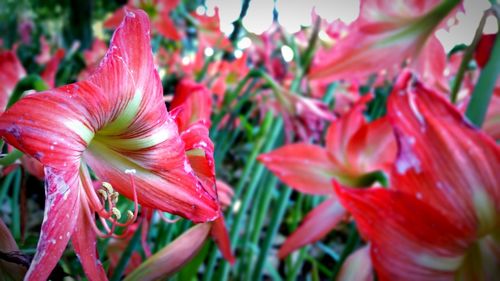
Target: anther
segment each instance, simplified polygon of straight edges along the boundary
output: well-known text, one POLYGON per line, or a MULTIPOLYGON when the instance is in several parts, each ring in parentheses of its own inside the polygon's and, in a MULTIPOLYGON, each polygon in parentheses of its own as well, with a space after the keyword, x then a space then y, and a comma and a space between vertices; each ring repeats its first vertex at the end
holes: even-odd
POLYGON ((106 189, 106 190, 108 194, 112 194, 114 191, 114 190, 111 184, 107 182, 102 182, 101 186, 106 189))
POLYGON ((132 211, 128 210, 127 211, 127 223, 133 221, 135 218, 134 213, 132 211))
POLYGON ((118 202, 119 197, 119 193, 118 192, 114 192, 110 194, 110 198, 112 203, 115 204, 118 202))
POLYGON ((112 210, 111 210, 116 219, 119 220, 121 217, 121 212, 115 207, 113 207, 112 210))
POLYGON ((108 194, 105 190, 101 189, 98 190, 99 195, 104 199, 102 200, 107 200, 108 196, 108 194))

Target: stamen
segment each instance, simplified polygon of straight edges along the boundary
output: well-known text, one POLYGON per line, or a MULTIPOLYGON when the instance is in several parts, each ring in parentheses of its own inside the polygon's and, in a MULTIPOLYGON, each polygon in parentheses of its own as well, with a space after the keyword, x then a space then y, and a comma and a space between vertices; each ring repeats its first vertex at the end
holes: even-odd
POLYGON ((85 210, 90 219, 95 217, 94 212, 97 213, 105 231, 101 231, 97 225, 94 219, 91 219, 91 226, 98 237, 103 238, 107 238, 111 237, 120 239, 128 236, 130 231, 129 225, 135 222, 138 216, 138 210, 139 212, 137 189, 134 176, 137 170, 131 169, 124 172, 129 174, 132 187, 134 206, 134 211, 128 210, 126 212, 127 219, 124 223, 119 222, 122 216, 121 211, 116 206, 118 202, 120 194, 116 192, 111 184, 107 182, 102 182, 100 188, 96 190, 93 186, 91 189, 88 185, 90 180, 84 181, 84 185, 87 184, 86 189, 87 193, 92 192, 86 196, 93 196, 94 200, 89 200, 90 204, 86 205, 85 210), (117 226, 126 228, 122 234, 114 234, 117 226))
MULTIPOLYGON (((106 210, 103 201, 103 193, 99 191, 96 192, 96 189, 93 184, 90 178, 90 175, 86 166, 82 164, 80 168, 80 173, 82 180, 82 186, 85 191, 85 193, 90 204, 90 209, 98 213, 98 215, 107 218, 111 216, 110 210, 106 210)), ((106 197, 109 197, 109 194, 107 194, 106 197)), ((105 192, 108 190, 102 190, 105 192)))
POLYGON ((114 205, 115 204, 117 203, 119 198, 119 193, 117 192, 113 192, 115 193, 110 194, 111 201, 114 205))
POLYGON ((127 211, 127 222, 134 220, 135 216, 134 218, 134 213, 132 211, 128 210, 127 211))
MULTIPOLYGON (((126 227, 132 224, 138 216, 138 210, 139 210, 138 206, 138 202, 137 191, 135 183, 134 175, 136 171, 134 169, 128 170, 124 172, 130 175, 131 184, 132 186, 134 205, 134 210, 133 214, 129 209, 127 212, 127 220, 125 223, 121 223, 116 220, 112 220, 111 222, 116 225, 122 227, 126 227)), ((118 193, 114 193, 112 197, 118 198, 118 193)))
POLYGON ((121 212, 115 207, 113 207, 112 210, 112 212, 114 216, 117 219, 115 220, 119 220, 121 217, 121 212))
POLYGON ((110 194, 114 193, 114 192, 113 188, 111 184, 107 182, 103 182, 102 181, 101 186, 106 189, 107 193, 110 194))
POLYGON ((108 193, 105 191, 101 189, 98 190, 99 195, 104 199, 102 200, 107 200, 108 196, 108 193))
MULTIPOLYGON (((103 238, 108 238, 112 236, 112 233, 107 224, 103 223, 104 224, 107 231, 107 233, 104 233, 100 230, 99 229, 95 223, 94 217, 94 213, 92 212, 91 211, 88 204, 83 204, 84 206, 84 210, 89 218, 90 224, 92 228, 98 237, 103 238)), ((103 219, 101 216, 100 218, 103 220, 103 219)))

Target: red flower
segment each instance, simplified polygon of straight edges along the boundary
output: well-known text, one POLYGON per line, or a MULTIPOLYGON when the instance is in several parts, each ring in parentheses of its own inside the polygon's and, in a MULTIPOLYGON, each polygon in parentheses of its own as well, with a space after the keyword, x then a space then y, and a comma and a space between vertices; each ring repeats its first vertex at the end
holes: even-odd
POLYGON ((199 35, 198 33, 199 41, 199 46, 204 48, 209 47, 216 48, 224 50, 231 51, 233 47, 230 40, 226 36, 220 29, 220 23, 219 10, 216 6, 214 9, 214 15, 210 16, 206 15, 200 15, 196 13, 193 13, 193 17, 198 20, 199 28, 199 35))
POLYGON ((400 77, 389 100, 388 115, 397 132, 399 147, 398 157, 391 176, 391 189, 376 189, 358 190, 336 187, 340 199, 356 220, 360 232, 371 243, 371 257, 380 280, 473 280, 493 280, 500 275, 499 243, 494 237, 499 232, 500 212, 500 179, 497 174, 500 169, 500 149, 491 138, 469 124, 458 111, 443 98, 417 81, 413 83, 410 73, 405 72, 400 77))
POLYGON ((25 153, 36 158, 45 166, 46 184, 46 213, 36 254, 27 275, 27 280, 45 279, 58 261, 70 238, 89 279, 100 280, 105 278, 105 273, 98 261, 95 245, 96 233, 111 237, 115 226, 124 225, 118 221, 120 215, 115 206, 118 192, 135 202, 135 211, 129 213, 129 218, 136 218, 138 205, 183 216, 196 222, 204 222, 218 219, 220 212, 216 197, 212 195, 213 191, 197 178, 186 156, 184 149, 186 145, 179 135, 175 122, 164 106, 161 83, 153 64, 149 33, 150 28, 147 16, 143 11, 136 10, 127 14, 123 22, 113 35, 109 49, 98 70, 87 80, 25 97, 4 113, 0 119, 0 133, 5 140, 25 153), (97 230, 94 220, 94 213, 111 222, 112 226, 104 235, 97 230), (110 182, 97 191, 93 186, 87 166, 91 168, 100 181, 110 182), (111 205, 108 211, 104 205, 111 205))
MULTIPOLYGON (((263 155, 259 156, 259 160, 281 180, 299 191, 310 194, 331 194, 331 180, 333 179, 350 186, 368 186, 373 179, 371 173, 381 170, 388 171, 395 157, 396 145, 391 128, 386 119, 380 119, 371 123, 367 123, 363 114, 365 100, 361 101, 347 114, 340 119, 333 122, 327 132, 326 138, 326 148, 305 143, 289 144, 263 155)), ((348 213, 335 196, 322 203, 307 215, 299 228, 288 238, 280 249, 279 256, 284 257, 297 248, 320 239, 335 227, 348 213)))
POLYGON ((25 76, 26 76, 26 72, 23 67, 16 54, 15 51, 5 51, 0 53, 0 112, 3 112, 6 108, 8 102, 18 82, 25 76))
MULTIPOLYGON (((205 186, 210 187, 209 191, 212 196, 218 200, 217 182, 215 173, 214 152, 214 146, 209 137, 210 117, 212 110, 212 105, 211 94, 206 87, 191 80, 185 79, 180 82, 176 89, 176 93, 171 104, 172 110, 176 115, 175 119, 178 125, 179 133, 185 144, 185 149, 189 162, 198 178, 203 182, 205 186)), ((225 259, 234 264, 235 259, 231 251, 229 238, 223 216, 221 216, 211 224, 211 234, 218 246, 225 259)))
POLYGON ((365 106, 365 101, 360 101, 350 112, 331 124, 326 134, 326 147, 304 143, 289 144, 259 157, 261 162, 287 184, 303 192, 315 194, 331 194, 331 179, 334 178, 343 184, 351 186, 363 186, 363 176, 379 170, 388 170, 396 154, 396 144, 392 133, 392 129, 385 118, 369 123, 365 120, 363 113, 365 106))
POLYGON ((309 72, 309 78, 314 79, 350 79, 363 78, 369 74, 384 70, 392 70, 393 67, 397 67, 407 59, 416 57, 424 45, 427 39, 440 24, 443 19, 459 4, 460 0, 434 1, 389 1, 365 0, 361 3, 360 15, 357 20, 349 26, 348 34, 337 42, 329 53, 316 58, 309 72))

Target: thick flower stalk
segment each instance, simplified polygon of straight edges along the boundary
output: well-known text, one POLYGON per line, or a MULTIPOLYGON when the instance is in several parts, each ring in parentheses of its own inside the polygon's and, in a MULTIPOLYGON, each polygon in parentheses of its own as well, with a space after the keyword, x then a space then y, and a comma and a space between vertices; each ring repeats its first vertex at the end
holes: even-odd
POLYGON ((118 226, 128 226, 138 215, 138 205, 182 216, 197 222, 213 221, 221 215, 213 186, 206 186, 207 182, 198 178, 192 168, 185 152, 186 145, 180 135, 176 123, 164 106, 161 82, 154 66, 150 43, 150 27, 148 17, 142 10, 127 11, 125 18, 112 37, 109 49, 99 67, 87 80, 25 97, 4 113, 0 119, 0 134, 10 144, 38 160, 45 166, 46 192, 45 216, 36 253, 26 279, 31 280, 46 279, 61 256, 70 238, 89 279, 102 281, 106 277, 95 250, 96 236, 108 237, 115 236, 114 229, 118 226), (120 220, 121 214, 115 206, 120 194, 134 201, 135 208, 127 213, 127 219, 120 220), (92 185, 89 168, 103 184, 98 190, 92 185), (98 229, 94 220, 96 213, 103 223, 104 231, 98 229))
POLYGON ((467 122, 461 113, 442 97, 417 81, 412 81, 411 73, 405 72, 399 78, 389 100, 388 115, 397 133, 399 148, 398 156, 392 172, 390 189, 380 189, 354 190, 337 186, 336 191, 344 205, 352 214, 362 235, 371 245, 371 258, 379 280, 496 280, 500 273, 500 243, 498 239, 500 218, 500 148, 491 138, 467 122))

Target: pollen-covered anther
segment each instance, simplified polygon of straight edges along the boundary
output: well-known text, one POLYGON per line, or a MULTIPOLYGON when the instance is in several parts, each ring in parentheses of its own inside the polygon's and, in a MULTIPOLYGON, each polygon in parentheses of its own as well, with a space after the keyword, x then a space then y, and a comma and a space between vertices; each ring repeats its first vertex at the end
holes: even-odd
MULTIPOLYGON (((121 218, 121 212, 115 207, 112 208, 112 213, 114 217, 118 220, 121 218)), ((128 213, 127 214, 128 216, 128 213)))
POLYGON ((100 188, 97 192, 99 193, 100 197, 102 197, 103 200, 107 200, 108 196, 108 194, 105 190, 101 189, 100 188))
POLYGON ((114 190, 112 186, 109 182, 102 182, 101 185, 102 188, 106 189, 106 191, 109 195, 110 194, 114 193, 114 190))
POLYGON ((116 205, 118 201, 119 197, 119 193, 118 192, 114 192, 110 194, 110 199, 112 203, 116 205))
POLYGON ((133 212, 131 210, 127 210, 127 223, 131 222, 135 220, 135 216, 133 212))

